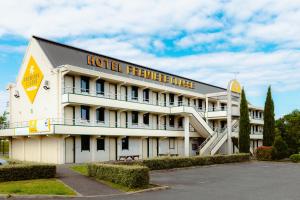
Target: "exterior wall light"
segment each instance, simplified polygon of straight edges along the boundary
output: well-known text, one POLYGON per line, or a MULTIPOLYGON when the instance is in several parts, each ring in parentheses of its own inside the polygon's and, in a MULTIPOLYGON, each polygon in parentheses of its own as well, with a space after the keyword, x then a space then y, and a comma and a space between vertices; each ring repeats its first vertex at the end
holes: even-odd
POLYGON ((50 82, 47 80, 45 80, 43 88, 46 90, 49 90, 50 88, 50 82))
POLYGON ((14 95, 15 98, 19 98, 20 96, 19 91, 17 90, 15 90, 14 95))

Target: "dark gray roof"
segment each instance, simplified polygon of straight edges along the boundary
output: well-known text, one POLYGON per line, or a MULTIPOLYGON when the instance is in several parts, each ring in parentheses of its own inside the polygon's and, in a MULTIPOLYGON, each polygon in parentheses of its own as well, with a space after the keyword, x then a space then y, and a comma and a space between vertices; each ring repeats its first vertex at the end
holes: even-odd
MULTIPOLYGON (((85 50, 67 45, 59 43, 45 39, 35 36, 32 37, 35 38, 46 55, 54 68, 64 65, 71 65, 88 69, 102 71, 110 74, 114 74, 122 76, 126 76, 135 79, 147 81, 152 82, 158 84, 163 84, 152 80, 141 78, 136 76, 128 75, 125 73, 121 74, 107 69, 91 67, 91 66, 87 64, 87 55, 93 55, 117 61, 124 67, 124 71, 127 64, 150 70, 190 81, 194 82, 194 89, 183 88, 189 90, 203 94, 219 92, 227 91, 225 90, 227 89, 197 81, 187 78, 175 75, 157 70, 146 67, 136 64, 114 58, 96 53, 85 50)), ((182 87, 177 86, 178 88, 183 89, 182 87)))

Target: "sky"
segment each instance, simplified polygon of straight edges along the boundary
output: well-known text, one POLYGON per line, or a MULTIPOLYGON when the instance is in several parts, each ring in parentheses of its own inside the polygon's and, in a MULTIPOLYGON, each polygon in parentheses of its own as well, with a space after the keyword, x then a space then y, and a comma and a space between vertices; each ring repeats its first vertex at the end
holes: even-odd
POLYGON ((276 118, 280 117, 296 109, 300 109, 300 0, 208 0, 82 0, 21 0, 0 1, 0 69, 2 75, 0 81, 0 112, 4 111, 8 97, 5 89, 8 83, 15 82, 30 36, 35 35, 121 59, 153 68, 223 87, 227 87, 228 82, 236 77, 245 89, 248 100, 255 105, 263 107, 268 86, 272 87, 276 118))

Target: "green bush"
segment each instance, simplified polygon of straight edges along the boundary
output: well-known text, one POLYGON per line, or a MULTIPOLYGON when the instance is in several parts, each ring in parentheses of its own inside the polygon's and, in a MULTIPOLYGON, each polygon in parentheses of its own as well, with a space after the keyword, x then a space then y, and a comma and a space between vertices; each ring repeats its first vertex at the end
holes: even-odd
POLYGON ((288 156, 288 147, 286 143, 283 139, 280 134, 276 134, 276 135, 272 150, 272 159, 277 160, 285 158, 288 156))
POLYGON ((272 147, 270 146, 260 146, 262 147, 258 147, 256 151, 256 156, 257 160, 264 161, 268 161, 272 160, 272 147))
POLYGON ((204 156, 182 157, 161 157, 142 160, 125 162, 113 162, 120 165, 140 165, 148 167, 151 170, 157 170, 166 169, 179 168, 195 166, 209 165, 214 164, 219 164, 237 162, 249 161, 250 157, 250 155, 246 153, 242 153, 244 154, 223 155, 209 156, 204 156))
POLYGON ((293 160, 291 161, 296 163, 300 162, 300 154, 294 154, 290 156, 290 159, 293 160))
POLYGON ((128 165, 123 165, 103 164, 88 164, 88 175, 92 177, 94 177, 98 179, 108 181, 119 184, 125 186, 129 188, 143 188, 148 186, 149 184, 149 170, 147 167, 135 165, 130 166, 128 165))
POLYGON ((33 179, 54 178, 56 174, 56 166, 54 165, 33 164, 32 164, 19 164, 15 165, 5 165, 0 167, 0 182, 9 181, 27 180, 32 179, 33 179))

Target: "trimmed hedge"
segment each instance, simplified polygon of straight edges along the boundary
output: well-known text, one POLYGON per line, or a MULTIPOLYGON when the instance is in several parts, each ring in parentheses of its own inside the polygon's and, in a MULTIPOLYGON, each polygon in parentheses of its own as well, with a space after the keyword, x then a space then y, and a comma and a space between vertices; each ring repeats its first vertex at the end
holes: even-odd
POLYGON ((149 184, 149 168, 143 166, 133 165, 132 166, 126 165, 101 164, 88 164, 88 176, 98 178, 96 179, 104 180, 119 184, 125 186, 129 188, 143 188, 148 186, 149 184))
POLYGON ((179 168, 195 166, 209 165, 216 164, 230 163, 237 162, 249 161, 250 159, 250 154, 246 153, 243 153, 239 154, 226 155, 204 156, 182 157, 160 157, 142 160, 129 161, 125 162, 114 162, 110 164, 125 165, 139 165, 148 167, 151 170, 157 170, 166 169, 179 168))
POLYGON ((293 160, 291 161, 296 163, 300 162, 300 154, 294 154, 290 156, 290 159, 293 160))
POLYGON ((268 161, 272 160, 272 149, 274 149, 270 146, 260 146, 262 147, 258 147, 256 151, 256 156, 257 160, 264 161, 268 161))
POLYGON ((156 170, 167 169, 178 168, 196 166, 208 165, 217 164, 229 163, 238 162, 249 161, 250 159, 250 155, 248 154, 234 154, 232 155, 225 155, 207 156, 179 157, 164 157, 151 159, 147 159, 142 161, 142 165, 146 166, 151 170, 156 170))
POLYGON ((5 165, 0 167, 0 182, 9 181, 27 180, 34 179, 54 178, 56 174, 56 166, 54 165, 31 164, 30 164, 17 164, 13 165, 5 165))

